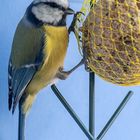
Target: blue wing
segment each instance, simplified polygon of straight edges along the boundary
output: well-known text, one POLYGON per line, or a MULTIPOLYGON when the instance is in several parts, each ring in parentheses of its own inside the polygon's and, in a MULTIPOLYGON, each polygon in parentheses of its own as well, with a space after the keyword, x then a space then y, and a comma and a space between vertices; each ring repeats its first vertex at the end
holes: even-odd
POLYGON ((12 105, 13 102, 13 113, 15 109, 18 102, 22 96, 24 92, 25 89, 31 80, 35 73, 37 69, 35 66, 28 67, 28 68, 25 66, 21 67, 23 68, 15 69, 9 68, 10 72, 9 70, 9 81, 8 79, 9 83, 9 109, 11 109, 12 105))
POLYGON ((43 34, 41 30, 29 27, 23 23, 22 19, 21 21, 18 25, 14 38, 13 43, 11 54, 9 62, 8 72, 9 74, 8 78, 9 88, 9 109, 10 111, 12 107, 13 109, 13 113, 15 109, 17 104, 21 98, 25 93, 24 92, 26 88, 32 79, 34 75, 38 69, 42 61, 42 49, 43 45, 42 42, 43 34))

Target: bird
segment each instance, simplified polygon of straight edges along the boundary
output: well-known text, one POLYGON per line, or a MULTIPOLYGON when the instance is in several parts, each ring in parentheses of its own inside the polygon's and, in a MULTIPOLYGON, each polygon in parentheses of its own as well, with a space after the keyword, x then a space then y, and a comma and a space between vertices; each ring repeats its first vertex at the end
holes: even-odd
POLYGON ((12 110, 13 114, 15 110, 18 103, 19 105, 19 129, 18 136, 19 140, 24 140, 25 119, 39 91, 45 87, 54 84, 57 79, 65 80, 69 75, 81 65, 83 64, 83 60, 70 70, 68 71, 64 71, 64 62, 67 51, 69 39, 69 33, 73 30, 71 23, 70 30, 67 28, 66 19, 68 15, 75 15, 75 11, 70 8, 68 0, 34 0, 27 8, 24 15, 18 24, 15 33, 13 40, 11 52, 9 60, 8 71, 9 99, 8 97, 9 110, 12 110))

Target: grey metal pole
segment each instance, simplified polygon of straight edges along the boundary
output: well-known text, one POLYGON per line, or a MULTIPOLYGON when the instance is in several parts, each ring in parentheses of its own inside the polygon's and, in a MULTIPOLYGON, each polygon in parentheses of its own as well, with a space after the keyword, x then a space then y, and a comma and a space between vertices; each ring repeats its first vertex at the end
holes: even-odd
POLYGON ((94 136, 92 137, 95 137, 95 74, 92 72, 90 72, 89 75, 89 129, 90 133, 94 136))
POLYGON ((24 113, 23 115, 22 108, 22 102, 20 99, 19 106, 19 115, 18 128, 18 140, 25 140, 25 121, 26 117, 24 113))
POLYGON ((93 136, 92 136, 88 130, 80 119, 77 115, 72 108, 61 94, 55 85, 52 85, 51 87, 53 91, 57 97, 64 106, 66 109, 70 114, 75 121, 84 133, 88 138, 90 140, 94 140, 93 136))
POLYGON ((119 106, 110 119, 102 130, 98 136, 96 140, 101 140, 107 132, 114 122, 118 116, 125 106, 130 99, 133 94, 132 90, 131 92, 130 90, 119 106))

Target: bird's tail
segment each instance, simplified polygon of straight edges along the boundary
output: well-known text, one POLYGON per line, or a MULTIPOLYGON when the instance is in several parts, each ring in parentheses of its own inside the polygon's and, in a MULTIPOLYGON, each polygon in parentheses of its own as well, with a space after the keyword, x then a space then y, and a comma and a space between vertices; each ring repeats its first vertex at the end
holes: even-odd
POLYGON ((22 104, 23 103, 19 102, 19 116, 18 129, 18 140, 25 140, 25 119, 26 115, 27 114, 23 113, 22 108, 22 104))

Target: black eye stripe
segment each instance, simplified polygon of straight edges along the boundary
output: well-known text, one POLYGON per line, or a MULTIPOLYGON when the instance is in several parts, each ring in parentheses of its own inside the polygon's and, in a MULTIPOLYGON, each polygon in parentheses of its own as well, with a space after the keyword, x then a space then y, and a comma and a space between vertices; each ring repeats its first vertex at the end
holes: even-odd
POLYGON ((66 9, 60 5, 56 4, 58 3, 50 2, 41 2, 34 4, 31 6, 36 6, 42 4, 48 5, 49 6, 53 8, 57 8, 63 11, 66 11, 66 9))

